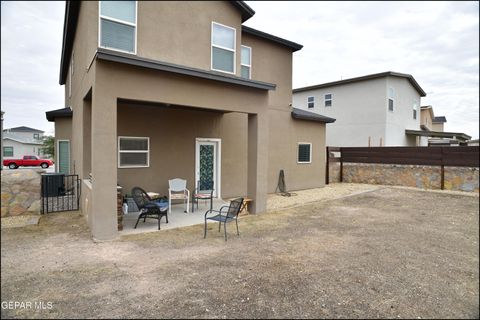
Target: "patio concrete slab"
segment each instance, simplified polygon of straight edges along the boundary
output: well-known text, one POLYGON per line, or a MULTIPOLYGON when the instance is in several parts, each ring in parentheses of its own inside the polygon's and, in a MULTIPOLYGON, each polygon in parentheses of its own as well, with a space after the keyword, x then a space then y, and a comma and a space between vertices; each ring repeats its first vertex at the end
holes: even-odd
MULTIPOLYGON (((155 219, 147 219, 144 223, 142 218, 139 222, 135 230, 134 227, 139 215, 139 212, 132 212, 124 215, 123 224, 123 230, 119 232, 120 236, 143 233, 153 232, 178 228, 201 224, 204 224, 204 214, 209 209, 210 205, 209 201, 199 201, 198 210, 196 204, 193 213, 191 210, 191 203, 189 207, 189 213, 184 213, 185 205, 181 204, 182 203, 172 205, 172 210, 168 214, 168 218, 169 222, 167 224, 165 218, 162 218, 160 226, 161 230, 158 230, 158 221, 155 219)), ((214 199, 213 206, 214 209, 218 209, 224 205, 228 205, 228 202, 224 201, 221 199, 214 199)))

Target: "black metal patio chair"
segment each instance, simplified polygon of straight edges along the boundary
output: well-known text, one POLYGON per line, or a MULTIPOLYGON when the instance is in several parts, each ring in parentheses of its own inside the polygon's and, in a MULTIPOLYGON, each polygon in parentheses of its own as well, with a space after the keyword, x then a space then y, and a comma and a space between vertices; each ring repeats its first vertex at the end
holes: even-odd
POLYGON ((138 224, 139 220, 143 218, 145 223, 147 218, 152 218, 158 220, 158 228, 160 231, 160 220, 164 215, 166 219, 166 223, 168 223, 168 203, 160 204, 162 203, 153 201, 143 189, 139 187, 133 187, 132 190, 132 197, 140 212, 140 213, 134 228, 136 228, 138 224))
POLYGON ((210 200, 210 210, 214 209, 213 208, 213 198, 214 188, 213 181, 212 181, 210 186, 211 188, 206 190, 202 190, 205 185, 200 181, 197 182, 197 186, 196 188, 192 194, 192 212, 194 212, 194 205, 196 202, 197 206, 197 210, 198 208, 198 204, 199 200, 203 200, 205 201, 210 200))
POLYGON ((206 238, 207 230, 207 220, 219 221, 219 233, 221 228, 221 224, 224 223, 225 242, 227 239, 227 233, 226 226, 230 221, 236 221, 237 235, 239 235, 238 222, 238 215, 241 209, 243 202, 243 198, 239 198, 231 201, 229 206, 224 206, 219 209, 221 210, 215 210, 211 209, 206 211, 205 215, 205 219, 204 238, 206 238), (216 213, 215 215, 206 217, 210 213, 216 213))

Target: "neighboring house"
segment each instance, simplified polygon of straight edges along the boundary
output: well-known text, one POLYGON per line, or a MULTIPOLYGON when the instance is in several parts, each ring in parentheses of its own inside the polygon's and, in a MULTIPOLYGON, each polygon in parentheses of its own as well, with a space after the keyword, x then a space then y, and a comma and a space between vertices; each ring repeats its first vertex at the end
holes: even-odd
POLYGON ((421 98, 426 96, 425 92, 416 81, 412 75, 389 71, 385 72, 295 89, 293 91, 293 106, 330 117, 335 118, 336 122, 327 127, 327 145, 343 147, 390 146, 415 146, 419 143, 417 137, 407 134, 406 130, 418 130, 420 123, 419 108, 421 104, 421 98))
POLYGON ((266 210, 267 193, 275 191, 280 170, 284 169, 288 190, 323 187, 325 174, 325 127, 334 119, 292 109, 292 53, 301 49, 302 45, 241 25, 255 13, 244 1, 185 1, 173 2, 125 1, 79 2, 67 1, 60 72, 60 84, 65 84, 65 108, 46 113, 49 120, 55 121, 56 141, 64 141, 69 148, 70 170, 83 178, 81 206, 96 239, 111 239, 117 236, 117 182, 127 194, 134 185, 167 195, 168 180, 177 177, 187 179, 191 192, 199 179, 213 184, 217 197, 247 196, 253 199, 252 212, 258 213, 266 210))
POLYGON ((420 130, 409 130, 408 133, 420 137, 420 146, 438 146, 442 145, 451 146, 465 145, 467 140, 471 139, 470 136, 463 133, 455 132, 444 132, 444 125, 447 121, 445 116, 434 116, 433 106, 421 106, 421 115, 420 130))
POLYGON ((41 157, 44 156, 42 148, 43 144, 42 140, 44 132, 40 130, 23 126, 18 127, 2 130, 2 155, 4 159, 21 158, 25 155, 36 155, 41 157))

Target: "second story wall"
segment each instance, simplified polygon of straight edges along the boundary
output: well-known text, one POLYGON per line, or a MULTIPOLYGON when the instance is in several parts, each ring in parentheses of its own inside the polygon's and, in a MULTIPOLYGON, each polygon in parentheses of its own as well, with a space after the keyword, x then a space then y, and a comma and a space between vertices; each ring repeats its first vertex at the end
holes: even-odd
POLYGON ((314 112, 337 119, 334 123, 327 124, 327 145, 334 146, 368 146, 369 136, 372 145, 379 146, 380 140, 385 141, 386 94, 386 82, 385 78, 379 78, 365 81, 354 82, 336 86, 295 93, 293 97, 293 106, 299 108, 312 112, 314 112), (308 108, 307 102, 308 97, 314 97, 314 108, 308 108), (325 95, 331 94, 331 106, 325 106, 325 95))
POLYGON ((236 38, 235 47, 235 74, 240 75, 241 18, 240 12, 232 5, 225 1, 138 1, 137 27, 137 56, 207 70, 211 70, 211 43, 212 21, 235 29, 236 38))
POLYGON ((389 109, 387 98, 384 105, 386 111, 386 138, 385 143, 389 146, 400 146, 415 145, 414 142, 409 140, 405 133, 405 129, 419 130, 420 122, 420 117, 419 113, 420 107, 420 95, 410 83, 407 79, 399 77, 387 77, 387 83, 386 94, 388 98, 390 89, 393 89, 394 93, 393 111, 389 109), (417 110, 416 119, 414 119, 414 106, 417 110))
POLYGON ((276 89, 269 91, 269 106, 282 109, 290 111, 290 104, 292 100, 292 53, 291 49, 267 40, 259 38, 255 36, 243 33, 242 38, 242 44, 252 48, 251 73, 252 79, 276 84, 276 89))

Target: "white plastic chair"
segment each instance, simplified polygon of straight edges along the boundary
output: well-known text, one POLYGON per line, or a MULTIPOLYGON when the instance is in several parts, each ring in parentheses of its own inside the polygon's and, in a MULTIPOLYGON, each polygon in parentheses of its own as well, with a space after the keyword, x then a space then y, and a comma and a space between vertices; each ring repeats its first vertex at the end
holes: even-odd
POLYGON ((171 209, 171 201, 174 200, 183 200, 186 205, 184 213, 188 213, 189 204, 190 192, 186 187, 187 181, 183 179, 176 178, 174 179, 169 180, 169 198, 168 196, 169 204, 169 211, 172 212, 171 209))

